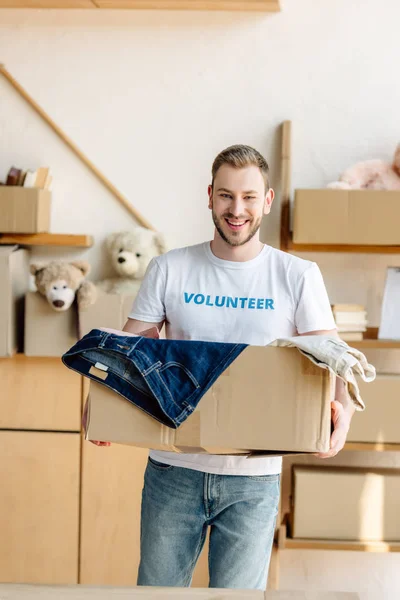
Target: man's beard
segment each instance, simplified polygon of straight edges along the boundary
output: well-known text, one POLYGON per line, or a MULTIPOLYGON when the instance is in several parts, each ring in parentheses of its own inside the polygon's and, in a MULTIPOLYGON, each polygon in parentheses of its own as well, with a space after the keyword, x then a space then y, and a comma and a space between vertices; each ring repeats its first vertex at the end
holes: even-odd
POLYGON ((226 218, 233 220, 235 219, 229 213, 218 218, 212 209, 212 216, 214 224, 221 238, 228 244, 233 247, 237 247, 245 244, 251 240, 258 231, 260 229, 262 218, 261 216, 254 221, 252 226, 247 237, 242 240, 239 239, 240 231, 236 232, 231 232, 229 237, 225 233, 222 228, 220 222, 226 218))

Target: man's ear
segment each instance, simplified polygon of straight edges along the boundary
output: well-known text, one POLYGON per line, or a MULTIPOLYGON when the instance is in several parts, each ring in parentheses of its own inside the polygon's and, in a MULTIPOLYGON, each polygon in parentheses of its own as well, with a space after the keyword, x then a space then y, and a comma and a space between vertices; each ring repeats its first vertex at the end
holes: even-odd
POLYGON ((265 198, 264 209, 264 214, 269 214, 271 209, 271 206, 273 202, 275 195, 273 188, 269 188, 265 198))
POLYGON ((213 190, 212 185, 209 185, 208 188, 208 194, 209 200, 208 207, 211 211, 212 207, 212 198, 213 190))

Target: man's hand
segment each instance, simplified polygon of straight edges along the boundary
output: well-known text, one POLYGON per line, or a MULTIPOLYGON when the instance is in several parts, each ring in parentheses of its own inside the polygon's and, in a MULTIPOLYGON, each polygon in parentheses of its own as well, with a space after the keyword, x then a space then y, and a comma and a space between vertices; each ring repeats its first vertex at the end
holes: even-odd
MULTIPOLYGON (((88 400, 87 398, 85 405, 82 417, 82 425, 85 432, 86 434, 88 408, 88 400)), ((98 446, 109 446, 112 444, 109 442, 91 440, 88 440, 92 443, 98 446)))
POLYGON ((319 453, 316 455, 320 458, 330 458, 336 456, 344 447, 349 430, 351 418, 343 405, 336 400, 331 403, 331 418, 334 429, 330 441, 330 450, 325 453, 319 453))

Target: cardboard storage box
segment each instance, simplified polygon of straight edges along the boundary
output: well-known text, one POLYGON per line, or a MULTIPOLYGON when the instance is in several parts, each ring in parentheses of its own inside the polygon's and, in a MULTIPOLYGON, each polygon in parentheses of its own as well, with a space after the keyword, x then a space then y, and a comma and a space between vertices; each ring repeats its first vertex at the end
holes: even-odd
POLYGON ((400 495, 400 469, 368 469, 344 467, 315 467, 293 466, 293 495, 291 532, 293 538, 358 541, 373 542, 379 541, 400 542, 400 513, 398 503, 400 495))
POLYGON ((135 295, 106 294, 100 290, 95 304, 80 312, 81 331, 84 336, 93 329, 101 327, 106 327, 121 330, 125 324, 129 313, 130 313, 135 295))
POLYGON ((25 332, 24 351, 27 356, 59 357, 77 342, 76 311, 73 305, 66 311, 56 311, 51 307, 46 298, 37 292, 28 292, 25 299, 25 332))
POLYGON ((4 394, 0 393, 0 429, 46 430, 63 431, 81 431, 81 423, 82 385, 83 378, 76 373, 66 369, 60 359, 50 358, 28 357, 22 354, 18 354, 12 358, 0 359, 0 380, 4 389, 8 392, 4 394))
POLYGON ((312 453, 329 450, 330 434, 330 403, 333 393, 334 381, 329 372, 316 366, 294 348, 262 347, 248 346, 235 360, 201 399, 197 408, 177 430, 163 425, 102 384, 91 381, 87 438, 94 440, 100 440, 179 452, 239 453, 246 454, 258 451, 264 453, 312 453))
POLYGON ((84 585, 63 587, 21 585, 17 584, 0 584, 0 592, 2 600, 58 600, 62 599, 77 600, 105 600, 120 599, 133 600, 137 599, 144 600, 160 600, 164 598, 182 600, 290 600, 359 600, 359 595, 355 593, 340 592, 306 591, 273 591, 214 589, 191 588, 123 587, 97 587, 84 585))
POLYGON ((293 243, 318 244, 400 245, 400 191, 344 190, 322 189, 299 189, 295 191, 293 222, 293 243), (371 227, 371 215, 373 215, 373 227, 371 227))
POLYGON ((0 231, 3 233, 21 233, 30 234, 48 232, 50 228, 51 204, 51 192, 47 190, 35 188, 26 188, 18 186, 0 186, 0 231))
POLYGON ((382 375, 377 375, 376 379, 369 384, 359 380, 360 392, 366 406, 366 410, 362 412, 356 412, 352 420, 350 430, 347 438, 347 442, 381 443, 396 443, 400 444, 400 376, 382 375))
POLYGON ((24 299, 29 286, 29 252, 16 246, 4 246, 0 248, 0 357, 7 357, 11 356, 18 350, 22 350, 23 340, 24 312, 24 299))

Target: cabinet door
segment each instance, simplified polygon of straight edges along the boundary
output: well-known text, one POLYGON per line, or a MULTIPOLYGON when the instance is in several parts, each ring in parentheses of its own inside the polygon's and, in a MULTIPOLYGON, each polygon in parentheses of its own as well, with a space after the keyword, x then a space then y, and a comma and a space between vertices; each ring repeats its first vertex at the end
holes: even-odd
POLYGON ((80 431, 80 423, 82 388, 82 377, 78 374, 65 367, 59 358, 50 358, 28 357, 21 355, 17 355, 11 358, 0 359, 0 381, 2 382, 0 390, 0 429, 22 429, 64 431, 80 431))
POLYGON ((78 582, 80 437, 79 433, 62 433, 19 431, 0 431, 0 529, 1 533, 0 556, 0 581, 5 582, 59 584, 78 582))
MULTIPOLYGON (((80 583, 95 585, 117 585, 136 586, 137 573, 140 557, 140 513, 144 471, 147 463, 148 450, 144 449, 114 444, 109 447, 99 447, 84 441, 83 446, 82 475, 81 544, 80 583)), ((208 587, 207 562, 207 554, 203 552, 192 584, 197 587, 208 587)))

